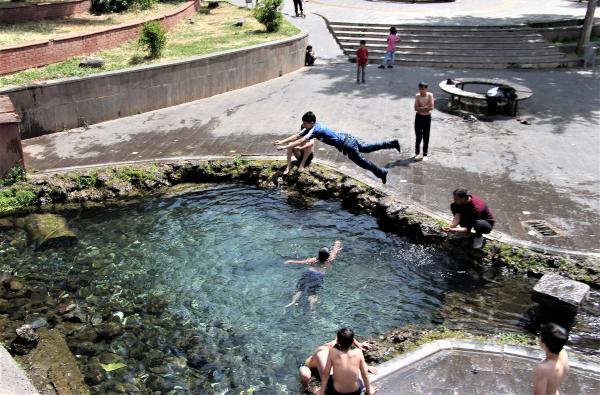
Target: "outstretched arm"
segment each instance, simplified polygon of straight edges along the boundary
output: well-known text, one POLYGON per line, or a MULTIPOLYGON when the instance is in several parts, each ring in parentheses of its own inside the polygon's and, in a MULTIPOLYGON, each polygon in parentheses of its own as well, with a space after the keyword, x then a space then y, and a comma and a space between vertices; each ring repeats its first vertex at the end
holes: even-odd
MULTIPOLYGON (((291 142, 286 142, 285 140, 280 144, 278 144, 276 148, 279 150, 285 150, 291 148, 298 147, 303 145, 309 140, 305 137, 301 137, 291 142)), ((300 137, 297 135, 293 136, 296 137, 300 137)))
POLYGON ((315 257, 311 257, 313 258, 308 258, 304 260, 287 260, 283 263, 286 264, 310 264, 315 263, 319 260, 315 257))
POLYGON ((289 142, 294 141, 300 138, 301 137, 297 134, 295 134, 288 137, 283 140, 276 140, 272 143, 277 146, 285 144, 289 142))
POLYGON ((332 250, 328 259, 328 263, 329 263, 333 262, 336 258, 338 254, 342 249, 342 243, 340 240, 336 240, 332 248, 332 250))
POLYGON ((318 393, 320 395, 325 395, 325 393, 330 376, 330 374, 332 366, 332 352, 329 352, 327 362, 323 371, 321 375, 321 386, 318 393))
POLYGON ((361 375, 365 388, 365 394, 368 395, 372 395, 374 392, 372 388, 371 387, 368 375, 368 368, 365 361, 364 356, 361 352, 360 371, 361 375))

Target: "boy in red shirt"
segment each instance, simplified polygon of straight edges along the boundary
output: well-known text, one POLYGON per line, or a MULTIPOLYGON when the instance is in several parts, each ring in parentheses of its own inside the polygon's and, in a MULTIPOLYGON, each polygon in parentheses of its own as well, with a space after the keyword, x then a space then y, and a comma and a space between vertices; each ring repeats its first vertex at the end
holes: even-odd
POLYGON ((361 83, 359 82, 365 83, 365 68, 368 62, 368 50, 366 47, 366 41, 361 39, 360 45, 356 52, 357 70, 357 84, 361 83))

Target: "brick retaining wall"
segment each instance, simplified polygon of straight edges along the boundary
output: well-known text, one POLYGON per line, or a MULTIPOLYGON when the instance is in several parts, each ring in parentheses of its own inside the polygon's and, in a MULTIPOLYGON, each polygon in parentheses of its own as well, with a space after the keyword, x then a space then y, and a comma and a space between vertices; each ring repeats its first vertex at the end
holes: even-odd
POLYGON ((91 0, 69 0, 65 1, 52 3, 9 3, 0 7, 0 23, 18 23, 28 21, 32 21, 61 18, 90 11, 91 5, 91 0))
MULTIPOLYGON (((93 31, 89 33, 69 35, 54 39, 10 46, 0 47, 0 75, 58 62, 78 55, 89 54, 104 49, 114 47, 131 40, 137 39, 142 25, 145 21, 139 21, 93 31)), ((167 15, 151 19, 158 21, 167 29, 173 28, 183 17, 195 15, 201 0, 190 0, 167 15)))
POLYGON ((305 49, 308 43, 308 34, 301 33, 293 37, 277 41, 190 59, 103 73, 85 77, 59 80, 24 87, 0 89, 0 94, 9 96, 22 120, 20 127, 22 138, 29 138, 176 105, 196 100, 270 80, 303 67, 305 49))

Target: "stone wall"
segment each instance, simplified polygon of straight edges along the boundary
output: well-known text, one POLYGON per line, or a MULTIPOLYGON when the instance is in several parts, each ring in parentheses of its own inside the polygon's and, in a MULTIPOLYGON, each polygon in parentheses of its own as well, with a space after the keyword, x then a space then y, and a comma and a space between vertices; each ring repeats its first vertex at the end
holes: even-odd
POLYGON ((9 98, 5 96, 0 96, 0 178, 7 174, 9 170, 15 166, 19 166, 24 167, 22 146, 19 131, 19 124, 20 120, 18 116, 14 111, 14 108, 9 98))
MULTIPOLYGON (((58 38, 4 47, 0 48, 0 75, 58 62, 75 56, 92 53, 101 50, 117 46, 128 41, 137 39, 142 25, 145 21, 139 21, 105 28, 82 34, 74 34, 62 36, 58 38)), ((182 18, 195 15, 201 0, 190 0, 173 11, 157 18, 149 19, 158 21, 168 30, 179 23, 182 18)))
POLYGON ((68 0, 64 1, 51 3, 13 3, 3 4, 0 8, 0 23, 18 23, 28 21, 32 21, 61 18, 89 11, 91 7, 91 0, 68 0))
POLYGON ((275 78, 303 67, 305 47, 308 43, 308 34, 301 33, 293 37, 273 42, 191 59, 104 73, 81 78, 72 78, 23 87, 0 90, 0 94, 9 96, 22 120, 21 125, 22 138, 29 138, 176 105, 245 87, 275 78))

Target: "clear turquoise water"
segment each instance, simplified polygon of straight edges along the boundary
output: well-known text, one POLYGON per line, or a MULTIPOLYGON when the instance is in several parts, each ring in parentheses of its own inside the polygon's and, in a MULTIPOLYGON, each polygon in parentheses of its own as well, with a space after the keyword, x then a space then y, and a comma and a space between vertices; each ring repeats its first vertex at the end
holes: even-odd
MULTIPOLYGON (((476 306, 452 314, 466 317, 467 329, 520 332, 524 312, 530 304, 529 291, 536 280, 496 270, 470 268, 433 247, 413 245, 398 237, 379 231, 375 218, 365 215, 355 215, 340 209, 340 202, 315 201, 309 205, 287 197, 279 190, 260 190, 235 184, 164 199, 152 199, 141 205, 81 213, 69 222, 81 241, 75 248, 45 253, 27 253, 19 267, 21 275, 35 272, 80 274, 87 272, 92 279, 90 286, 108 297, 105 308, 112 312, 123 310, 126 317, 136 311, 144 322, 145 313, 139 309, 151 294, 168 299, 169 303, 158 317, 172 326, 165 330, 159 349, 168 358, 185 357, 185 347, 175 347, 180 332, 194 332, 201 341, 208 365, 196 368, 168 368, 169 380, 183 389, 193 390, 192 381, 207 381, 211 392, 224 393, 252 388, 267 389, 282 393, 301 393, 296 370, 316 346, 333 338, 338 327, 349 326, 360 336, 371 336, 408 324, 430 324, 438 322, 446 296, 468 301, 483 298, 495 302, 476 306), (306 266, 282 264, 284 260, 315 256, 319 248, 332 245, 338 238, 344 244, 343 251, 327 272, 318 305, 311 310, 305 302, 295 307, 285 309, 306 266)), ((129 358, 125 381, 141 383, 150 370, 143 357, 129 358)), ((147 325, 145 330, 163 333, 160 325, 147 325)), ((148 350, 157 347, 147 340, 144 347, 148 350)), ((147 338, 138 334, 138 341, 147 338)))

